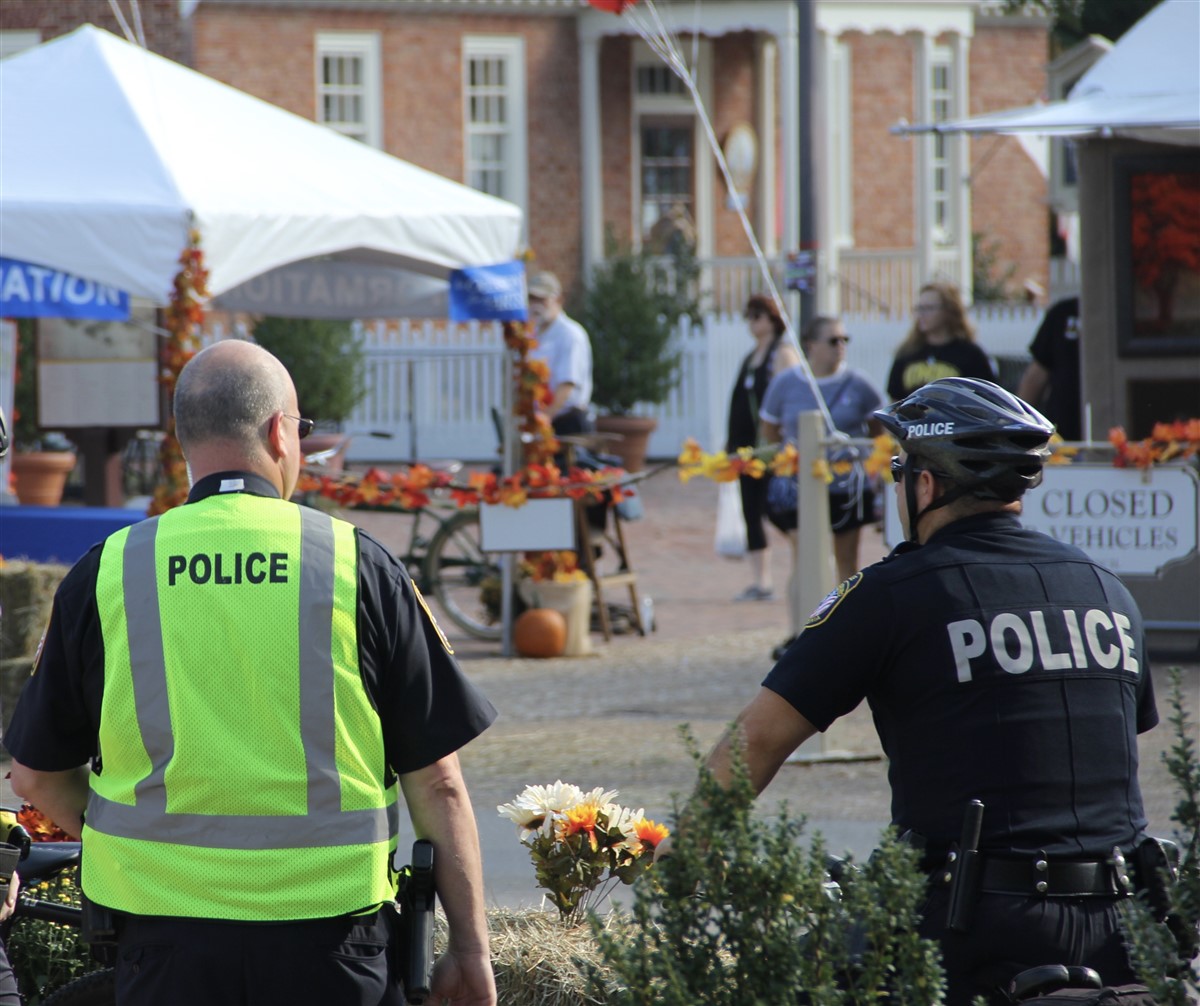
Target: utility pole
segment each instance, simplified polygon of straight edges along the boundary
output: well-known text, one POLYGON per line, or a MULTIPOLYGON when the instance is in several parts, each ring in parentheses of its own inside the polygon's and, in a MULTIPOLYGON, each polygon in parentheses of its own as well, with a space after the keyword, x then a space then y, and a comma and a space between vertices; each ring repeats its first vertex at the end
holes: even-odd
POLYGON ((799 231, 801 260, 809 263, 806 271, 810 277, 800 292, 799 332, 803 332, 816 315, 818 270, 817 265, 819 228, 817 215, 816 182, 816 151, 815 134, 817 78, 816 0, 797 0, 798 23, 799 89, 797 104, 799 115, 799 163, 794 170, 799 170, 799 231))

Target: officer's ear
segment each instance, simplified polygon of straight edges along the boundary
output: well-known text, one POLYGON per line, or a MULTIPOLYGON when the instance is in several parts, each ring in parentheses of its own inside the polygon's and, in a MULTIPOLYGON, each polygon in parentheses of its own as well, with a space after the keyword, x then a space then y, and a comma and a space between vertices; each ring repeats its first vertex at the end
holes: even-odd
POLYGON ((274 413, 268 422, 266 439, 269 452, 273 460, 277 460, 287 456, 292 452, 292 447, 288 437, 288 431, 286 425, 287 420, 282 410, 274 413))

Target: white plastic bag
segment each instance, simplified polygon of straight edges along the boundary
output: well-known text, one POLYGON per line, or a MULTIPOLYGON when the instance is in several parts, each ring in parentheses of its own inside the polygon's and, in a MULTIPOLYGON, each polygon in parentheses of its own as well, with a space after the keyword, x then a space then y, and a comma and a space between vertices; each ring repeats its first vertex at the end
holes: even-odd
POLYGON ((740 489, 738 482, 726 482, 719 485, 716 531, 714 537, 714 548, 717 554, 732 559, 738 559, 744 556, 747 548, 747 534, 742 509, 740 489))

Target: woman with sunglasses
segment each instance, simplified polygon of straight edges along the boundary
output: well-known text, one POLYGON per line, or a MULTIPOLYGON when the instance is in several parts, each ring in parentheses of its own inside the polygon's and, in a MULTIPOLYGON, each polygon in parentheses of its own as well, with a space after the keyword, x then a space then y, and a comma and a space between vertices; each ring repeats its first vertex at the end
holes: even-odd
MULTIPOLYGON (((884 403, 880 392, 864 374, 845 364, 849 338, 840 319, 822 316, 814 319, 802 335, 801 348, 836 429, 854 438, 878 435, 883 428, 871 414, 884 403)), ((874 519, 874 493, 853 446, 831 450, 829 461, 835 478, 829 487, 834 556, 839 582, 847 579, 859 569, 858 554, 861 527, 874 519)), ((761 411, 762 433, 765 442, 795 442, 799 413, 819 410, 809 378, 798 365, 778 376, 768 388, 761 411)), ((793 539, 798 525, 798 512, 792 499, 791 506, 768 506, 768 519, 793 539)), ((798 590, 795 548, 789 593, 798 590)), ((799 626, 792 625, 793 636, 799 632, 799 626)), ((793 598, 793 619, 797 607, 793 598)))
MULTIPOLYGON (((759 446, 759 410, 768 386, 774 377, 799 363, 800 357, 793 344, 785 338, 785 324, 775 300, 764 294, 755 294, 747 301, 744 316, 756 345, 743 361, 733 388, 729 411, 726 450, 730 455, 740 448, 759 446)), ((767 561, 768 545, 764 521, 766 514, 766 480, 742 476, 739 481, 743 516, 747 538, 747 554, 753 579, 752 583, 734 598, 738 601, 763 601, 773 598, 770 567, 767 561)))
POLYGON ((935 380, 948 377, 969 377, 995 381, 996 372, 990 359, 975 341, 975 331, 968 318, 958 289, 952 284, 939 281, 928 283, 921 288, 914 310, 914 322, 904 341, 897 349, 887 383, 887 393, 893 401, 901 400, 919 388, 935 380))

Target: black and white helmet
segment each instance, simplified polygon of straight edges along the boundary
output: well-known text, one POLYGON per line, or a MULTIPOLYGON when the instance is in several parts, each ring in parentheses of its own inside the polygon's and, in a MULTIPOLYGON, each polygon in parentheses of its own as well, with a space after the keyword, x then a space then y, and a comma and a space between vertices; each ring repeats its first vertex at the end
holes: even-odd
POLYGON ((973 378, 954 377, 937 380, 918 389, 906 398, 874 414, 917 465, 961 488, 961 495, 1011 502, 1041 483, 1043 466, 1050 452, 1047 444, 1054 430, 1053 424, 1028 404, 992 382, 973 378))

